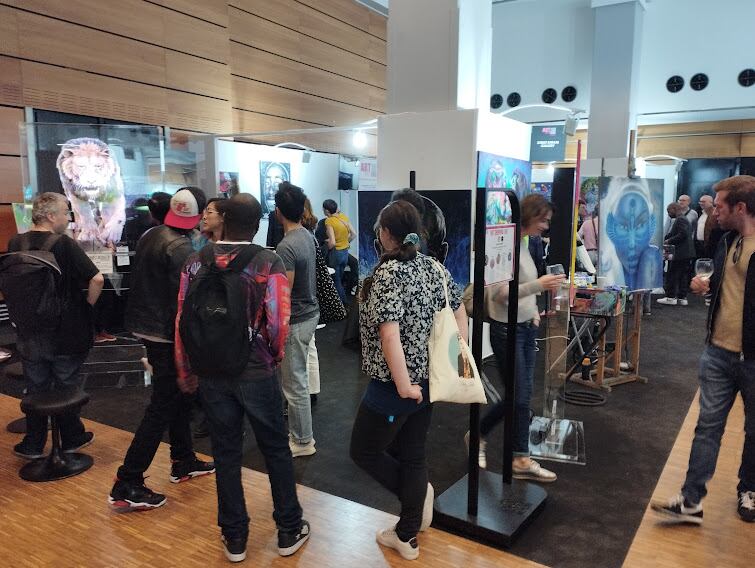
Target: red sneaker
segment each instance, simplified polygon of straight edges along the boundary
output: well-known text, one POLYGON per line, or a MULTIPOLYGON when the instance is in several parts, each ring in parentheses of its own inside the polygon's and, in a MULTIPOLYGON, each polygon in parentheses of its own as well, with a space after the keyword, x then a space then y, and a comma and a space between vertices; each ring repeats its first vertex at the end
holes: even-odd
POLYGON ((112 342, 116 341, 117 337, 113 335, 108 332, 103 330, 95 335, 95 343, 112 342))

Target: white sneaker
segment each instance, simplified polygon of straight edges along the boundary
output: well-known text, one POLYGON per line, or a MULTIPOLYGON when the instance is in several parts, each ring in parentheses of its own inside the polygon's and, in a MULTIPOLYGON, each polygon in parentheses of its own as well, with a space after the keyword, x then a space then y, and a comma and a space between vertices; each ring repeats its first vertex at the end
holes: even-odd
POLYGON ((667 305, 677 305, 677 300, 676 298, 672 298, 664 297, 665 298, 658 299, 657 302, 658 304, 667 305))
POLYGON ((289 446, 293 457, 300 457, 313 455, 316 451, 315 446, 315 442, 314 438, 309 442, 304 444, 296 443, 293 439, 289 439, 289 446))
POLYGON ((431 526, 433 518, 434 494, 434 487, 428 482, 424 504, 423 506, 422 519, 419 531, 425 531, 431 526))
POLYGON ((677 301, 679 306, 688 306, 688 300, 686 299, 678 299, 677 301))
POLYGON ((406 560, 413 560, 418 558, 419 554, 419 548, 416 537, 412 538, 407 543, 400 540, 395 531, 395 527, 379 530, 375 538, 379 544, 394 549, 406 560))
MULTIPOLYGON (((478 465, 480 469, 486 469, 487 465, 486 458, 486 447, 487 443, 484 438, 480 437, 479 443, 478 460, 478 465)), ((469 441, 470 435, 469 431, 467 431, 464 438, 467 450, 467 453, 469 453, 469 441)))
POLYGON ((703 511, 701 503, 690 505, 685 504, 685 498, 681 493, 665 501, 657 501, 651 502, 651 509, 663 516, 668 522, 683 523, 701 525, 703 521, 703 511))

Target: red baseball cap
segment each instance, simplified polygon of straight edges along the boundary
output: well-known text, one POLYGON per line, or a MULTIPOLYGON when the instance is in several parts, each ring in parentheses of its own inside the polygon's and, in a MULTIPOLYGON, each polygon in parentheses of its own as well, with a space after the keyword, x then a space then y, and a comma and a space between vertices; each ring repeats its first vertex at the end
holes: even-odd
POLYGON ((200 189, 187 187, 179 190, 174 194, 170 201, 170 209, 165 217, 164 224, 168 226, 180 229, 192 229, 196 227, 201 219, 203 206, 206 200, 200 189))

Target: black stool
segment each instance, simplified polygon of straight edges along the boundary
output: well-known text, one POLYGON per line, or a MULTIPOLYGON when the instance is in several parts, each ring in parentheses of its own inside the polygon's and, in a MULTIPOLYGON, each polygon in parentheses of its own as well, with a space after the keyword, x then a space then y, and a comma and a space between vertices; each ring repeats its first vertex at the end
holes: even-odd
POLYGON ((82 390, 77 388, 54 390, 25 396, 21 403, 22 412, 50 416, 52 429, 52 448, 49 456, 35 460, 23 466, 18 473, 23 480, 38 482, 58 480, 80 474, 90 468, 93 464, 93 457, 80 453, 66 453, 62 451, 60 433, 58 423, 58 415, 77 410, 89 401, 89 395, 82 390))

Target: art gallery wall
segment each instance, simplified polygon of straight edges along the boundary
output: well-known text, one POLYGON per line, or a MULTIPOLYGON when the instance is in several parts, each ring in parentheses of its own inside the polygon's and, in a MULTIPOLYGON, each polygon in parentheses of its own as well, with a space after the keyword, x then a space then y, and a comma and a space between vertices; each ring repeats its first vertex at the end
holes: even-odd
MULTIPOLYGON (((218 139, 216 150, 216 172, 238 172, 238 183, 241 192, 250 193, 261 200, 260 177, 260 162, 276 162, 289 165, 290 182, 302 188, 311 201, 314 213, 318 218, 322 217, 322 202, 326 199, 334 199, 342 210, 352 219, 357 218, 356 191, 338 191, 339 154, 308 152, 308 162, 303 162, 306 158, 304 150, 228 141, 218 139)), ((261 245, 265 244, 268 225, 267 219, 263 219, 254 242, 261 245)), ((358 244, 354 242, 351 249, 352 255, 358 252, 358 244)))

